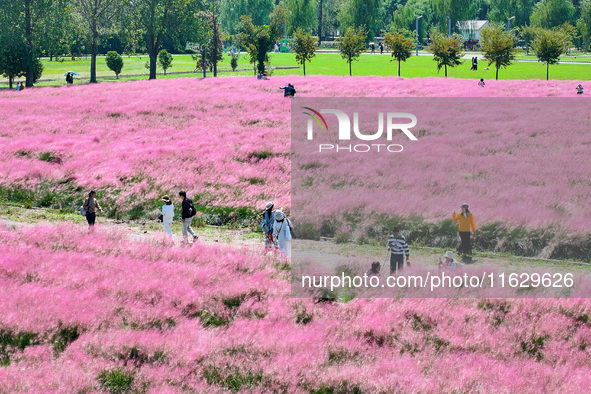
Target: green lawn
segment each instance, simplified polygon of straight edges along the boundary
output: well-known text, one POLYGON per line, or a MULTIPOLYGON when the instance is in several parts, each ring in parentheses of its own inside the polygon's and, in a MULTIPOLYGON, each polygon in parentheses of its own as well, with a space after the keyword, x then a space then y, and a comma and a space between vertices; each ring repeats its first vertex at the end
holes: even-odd
MULTIPOLYGON (((55 79, 55 81, 40 81, 37 86, 60 85, 65 84, 64 72, 72 70, 81 74, 77 83, 87 83, 89 75, 90 59, 82 58, 74 61, 68 59, 61 62, 42 60, 45 67, 42 79, 55 79)), ((377 75, 382 76, 397 76, 397 63, 392 61, 389 54, 379 55, 363 54, 358 61, 353 62, 353 76, 377 75)), ((338 75, 349 75, 348 64, 336 53, 318 53, 311 63, 306 64, 307 74, 338 75)), ((511 67, 499 71, 499 79, 545 79, 546 65, 538 62, 515 62, 511 67)), ((432 57, 427 55, 412 56, 412 57, 402 64, 401 76, 410 77, 444 76, 443 71, 438 72, 432 57)), ((550 75, 551 79, 574 80, 591 80, 591 64, 560 64, 550 66, 550 75)), ((448 76, 456 78, 485 79, 494 79, 495 71, 493 67, 489 70, 484 70, 487 62, 480 60, 478 72, 470 71, 469 58, 462 65, 448 70, 448 76)), ((147 79, 147 71, 145 66, 148 56, 124 56, 125 63, 121 80, 147 79), (146 74, 139 76, 129 76, 134 74, 146 74)), ((195 64, 190 55, 174 55, 173 66, 167 71, 171 73, 195 71, 195 64)), ((270 54, 271 66, 297 66, 294 54, 276 53, 270 54)), ((97 76, 113 78, 114 74, 107 68, 103 57, 98 57, 97 62, 97 76)), ((158 78, 173 78, 190 76, 201 77, 203 72, 191 74, 173 74, 164 76, 162 70, 158 69, 158 78)), ((302 74, 302 68, 298 69, 274 70, 273 75, 279 76, 283 75, 302 74)), ((231 70, 229 56, 225 56, 217 68, 221 70, 231 70)), ((245 63, 247 56, 241 55, 237 69, 253 69, 250 64, 245 63)), ((220 76, 243 75, 253 75, 252 71, 223 72, 220 76)), ((7 87, 7 79, 0 79, 1 87, 7 87)), ((520 56, 520 58, 536 59, 534 57, 520 56)), ((576 60, 591 60, 591 58, 579 58, 576 60)), ((563 60, 574 60, 571 56, 563 60)))

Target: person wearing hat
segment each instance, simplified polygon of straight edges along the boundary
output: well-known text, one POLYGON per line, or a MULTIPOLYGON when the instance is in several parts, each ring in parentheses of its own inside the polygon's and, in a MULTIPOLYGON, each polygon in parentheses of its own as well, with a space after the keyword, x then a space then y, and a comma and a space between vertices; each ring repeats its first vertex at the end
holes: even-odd
POLYGON ((473 214, 470 212, 468 203, 461 204, 461 213, 453 212, 452 216, 454 223, 459 223, 458 229, 461 241, 461 243, 457 250, 458 253, 467 256, 471 256, 472 252, 471 235, 474 236, 476 229, 475 220, 473 214))
POLYGON ((283 211, 280 209, 274 212, 274 217, 275 221, 273 225, 273 241, 280 250, 283 255, 287 257, 291 257, 291 249, 292 229, 292 225, 289 219, 287 219, 283 211))
POLYGON ((444 256, 443 262, 441 258, 439 258, 438 265, 439 268, 446 268, 453 269, 457 267, 458 265, 457 261, 454 259, 452 251, 447 251, 444 256))
POLYGON ((269 201, 266 205, 266 208, 263 214, 263 220, 260 225, 265 235, 265 248, 270 249, 273 244, 273 226, 275 219, 273 208, 274 208, 274 203, 269 201))
POLYGON ((174 216, 174 206, 168 195, 166 195, 160 200, 166 203, 162 207, 163 222, 164 228, 170 239, 173 238, 171 226, 174 216))

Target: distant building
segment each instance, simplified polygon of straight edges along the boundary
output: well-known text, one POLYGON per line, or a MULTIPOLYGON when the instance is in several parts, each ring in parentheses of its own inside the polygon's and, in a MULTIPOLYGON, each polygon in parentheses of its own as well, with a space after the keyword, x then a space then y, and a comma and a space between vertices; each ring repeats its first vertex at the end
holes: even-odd
POLYGON ((480 31, 485 27, 489 25, 489 22, 486 20, 467 20, 465 21, 458 21, 457 26, 461 35, 463 36, 466 41, 473 40, 480 40, 480 31))

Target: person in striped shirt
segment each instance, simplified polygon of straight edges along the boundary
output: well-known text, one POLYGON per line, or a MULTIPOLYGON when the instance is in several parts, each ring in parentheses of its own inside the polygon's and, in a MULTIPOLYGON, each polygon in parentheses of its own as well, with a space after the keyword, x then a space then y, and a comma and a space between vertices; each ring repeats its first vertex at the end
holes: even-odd
POLYGON ((400 234, 400 230, 398 228, 394 228, 392 232, 393 232, 388 241, 388 250, 390 253, 390 272, 391 274, 398 270, 402 270, 404 263, 404 255, 406 255, 406 261, 408 266, 410 266, 409 255, 410 254, 408 245, 403 235, 400 234))

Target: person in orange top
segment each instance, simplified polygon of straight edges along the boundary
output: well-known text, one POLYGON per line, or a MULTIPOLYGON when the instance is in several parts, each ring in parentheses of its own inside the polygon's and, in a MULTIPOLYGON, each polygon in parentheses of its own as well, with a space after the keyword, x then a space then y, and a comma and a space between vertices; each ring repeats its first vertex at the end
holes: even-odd
POLYGON ((469 206, 466 202, 460 206, 462 211, 463 212, 459 213, 453 212, 452 216, 454 223, 460 222, 458 229, 461 241, 461 243, 457 250, 459 254, 471 256, 472 252, 471 235, 474 236, 475 235, 476 227, 474 218, 473 214, 469 210, 469 206))

